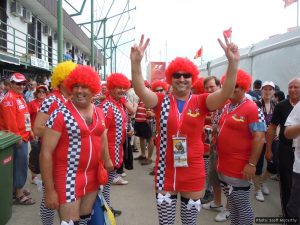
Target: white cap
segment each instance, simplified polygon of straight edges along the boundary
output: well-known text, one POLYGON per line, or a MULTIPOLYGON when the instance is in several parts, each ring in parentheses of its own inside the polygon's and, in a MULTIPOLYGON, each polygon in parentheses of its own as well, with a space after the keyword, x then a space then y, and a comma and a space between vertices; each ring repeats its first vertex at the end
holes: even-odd
POLYGON ((27 81, 24 75, 20 73, 15 73, 11 76, 10 81, 12 81, 18 83, 26 81, 24 82, 28 82, 27 81))
POLYGON ((271 81, 266 81, 264 82, 263 83, 261 89, 262 89, 266 86, 270 86, 275 89, 275 84, 271 81))

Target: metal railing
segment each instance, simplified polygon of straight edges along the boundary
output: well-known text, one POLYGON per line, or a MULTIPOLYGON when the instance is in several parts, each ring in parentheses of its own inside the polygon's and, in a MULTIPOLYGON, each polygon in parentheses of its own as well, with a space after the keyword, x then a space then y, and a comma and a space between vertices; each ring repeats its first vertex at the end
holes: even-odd
POLYGON ((0 50, 6 54, 16 57, 20 58, 20 63, 24 65, 30 65, 30 57, 33 56, 43 60, 49 62, 50 68, 57 64, 57 50, 51 46, 44 43, 28 34, 21 31, 13 27, 2 21, 0 21, 0 50))

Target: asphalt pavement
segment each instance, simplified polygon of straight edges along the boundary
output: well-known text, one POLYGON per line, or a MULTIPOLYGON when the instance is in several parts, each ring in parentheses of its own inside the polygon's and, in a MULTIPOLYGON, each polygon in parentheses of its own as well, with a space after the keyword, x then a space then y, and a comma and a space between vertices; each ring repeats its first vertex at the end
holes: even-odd
MULTIPOLYGON (((158 219, 155 200, 154 185, 153 176, 149 175, 152 165, 142 166, 136 161, 134 161, 134 170, 126 171, 127 175, 125 179, 129 181, 129 185, 113 185, 111 191, 111 203, 114 208, 122 211, 122 215, 116 219, 118 225, 158 225, 158 219)), ((29 178, 25 187, 31 190, 32 196, 37 202, 37 203, 31 206, 27 206, 13 205, 12 210, 13 211, 12 216, 7 225, 41 225, 39 214, 39 205, 42 193, 38 191, 36 185, 30 183, 29 178)), ((256 217, 277 217, 281 214, 281 210, 279 196, 279 185, 278 181, 268 180, 267 184, 270 190, 270 195, 265 196, 265 202, 259 202, 255 199, 253 190, 251 190, 251 196, 252 206, 256 217)), ((205 225, 230 224, 230 222, 215 222, 214 218, 218 212, 212 212, 202 208, 198 216, 198 224, 205 225)), ((180 223, 179 203, 177 206, 176 225, 182 224, 180 223)), ((55 224, 60 224, 56 213, 55 220, 55 224)), ((135 152, 135 157, 138 155, 135 152)))

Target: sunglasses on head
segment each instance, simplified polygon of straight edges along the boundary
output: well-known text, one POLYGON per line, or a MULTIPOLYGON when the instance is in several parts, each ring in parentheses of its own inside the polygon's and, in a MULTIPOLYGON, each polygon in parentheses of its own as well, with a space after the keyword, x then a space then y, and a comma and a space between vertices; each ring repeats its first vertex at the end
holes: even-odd
POLYGON ((26 86, 27 83, 23 82, 18 83, 16 82, 14 83, 18 86, 26 86))
POLYGON ((153 91, 155 92, 164 92, 164 89, 157 89, 155 90, 153 91))
POLYGON ((178 79, 182 77, 182 75, 184 79, 192 78, 190 77, 193 76, 189 73, 174 73, 173 76, 173 78, 178 79))

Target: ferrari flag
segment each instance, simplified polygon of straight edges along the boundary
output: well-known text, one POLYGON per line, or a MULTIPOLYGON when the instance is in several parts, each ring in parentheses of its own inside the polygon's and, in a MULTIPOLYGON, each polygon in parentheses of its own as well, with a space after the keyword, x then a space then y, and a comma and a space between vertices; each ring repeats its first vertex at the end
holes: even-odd
POLYGON ((196 58, 202 57, 203 50, 203 46, 201 46, 201 47, 196 53, 194 57, 194 59, 198 59, 196 58))
POLYGON ((231 38, 232 31, 232 27, 231 26, 228 30, 224 30, 223 33, 224 36, 228 38, 231 38))

